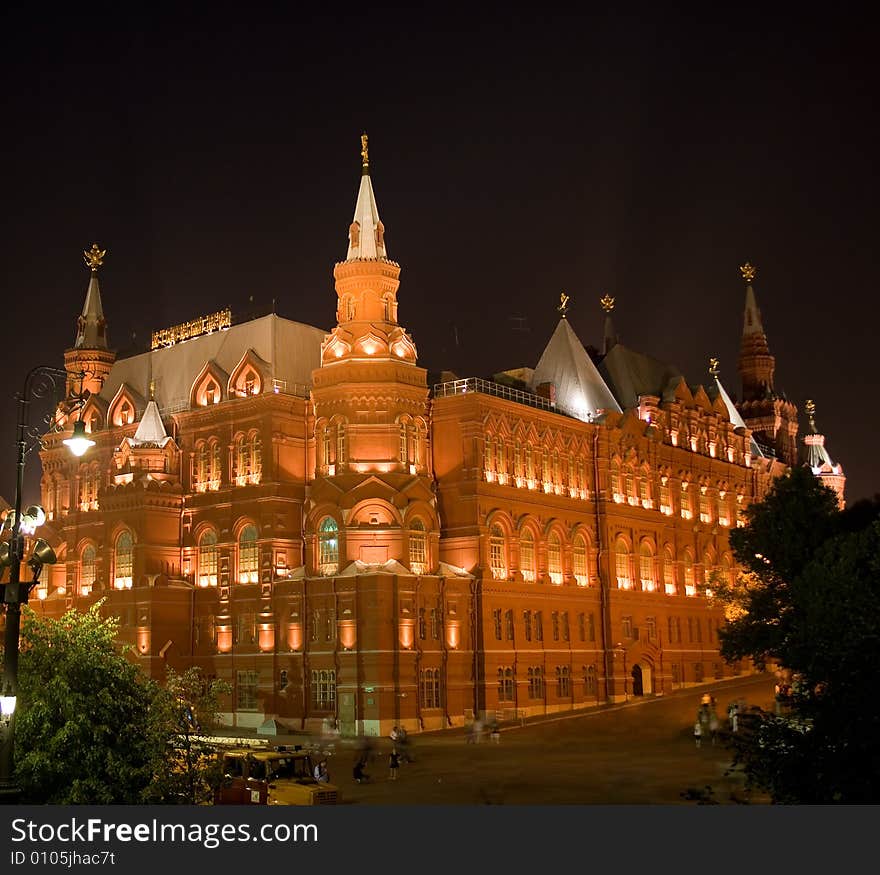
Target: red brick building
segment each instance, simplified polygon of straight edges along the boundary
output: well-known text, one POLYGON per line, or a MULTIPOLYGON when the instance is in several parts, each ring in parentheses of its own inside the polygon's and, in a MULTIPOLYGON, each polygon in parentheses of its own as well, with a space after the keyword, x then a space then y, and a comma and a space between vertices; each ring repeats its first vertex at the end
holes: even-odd
MULTIPOLYGON (((413 339, 398 319, 399 265, 388 256, 364 147, 362 172, 346 257, 335 266, 336 323, 329 332, 272 315, 236 324, 227 310, 155 334, 150 352, 118 360, 109 345, 95 265, 73 346, 64 354, 72 388, 83 370, 91 397, 44 442, 42 493, 59 556, 39 595, 47 612, 104 600, 146 671, 161 679, 167 666, 198 665, 233 684, 226 717, 232 725, 255 727, 274 717, 294 728, 318 726, 328 715, 337 717, 344 732, 386 733, 397 722, 413 731, 457 725, 483 709, 542 714, 663 692, 735 672, 717 654, 723 614, 711 599, 712 576, 736 574, 727 538, 743 512, 796 457, 797 410, 773 391, 773 368, 748 269, 742 354, 743 404, 738 411, 712 370, 702 385, 691 384, 673 367, 616 343, 608 298, 604 351, 591 357, 563 314, 538 364, 486 378, 454 377, 430 387, 413 339), (81 459, 71 460, 62 444, 80 416, 96 445, 81 459)), ((817 476, 833 476, 842 497, 843 479, 812 424, 810 450, 817 476)))

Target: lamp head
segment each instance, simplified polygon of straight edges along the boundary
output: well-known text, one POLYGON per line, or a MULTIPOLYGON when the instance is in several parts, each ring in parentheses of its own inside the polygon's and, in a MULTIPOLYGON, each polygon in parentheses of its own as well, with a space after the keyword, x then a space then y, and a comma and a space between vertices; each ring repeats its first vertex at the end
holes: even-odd
POLYGON ((71 437, 64 440, 63 442, 71 451, 75 456, 80 457, 91 447, 95 445, 95 441, 89 438, 85 430, 85 425, 82 420, 77 420, 74 424, 73 432, 71 437))
POLYGON ((42 525, 46 520, 46 515, 44 509, 40 506, 31 504, 23 514, 20 529, 21 533, 26 534, 33 534, 38 526, 42 525))
POLYGON ((43 567, 47 564, 51 565, 57 563, 57 557, 53 548, 43 539, 38 539, 35 544, 33 550, 33 554, 27 562, 32 571, 34 576, 34 581, 38 580, 43 567))
POLYGON ((15 711, 17 702, 17 697, 8 686, 1 696, 0 694, 0 716, 7 719, 11 718, 15 711))

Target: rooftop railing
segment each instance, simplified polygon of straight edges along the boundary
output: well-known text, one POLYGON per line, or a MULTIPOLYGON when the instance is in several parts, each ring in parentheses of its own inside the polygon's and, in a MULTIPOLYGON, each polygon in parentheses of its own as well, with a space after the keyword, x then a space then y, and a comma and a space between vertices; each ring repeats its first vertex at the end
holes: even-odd
POLYGON ((554 412, 562 412, 547 398, 501 384, 478 378, 466 378, 435 384, 433 390, 433 394, 435 398, 477 393, 490 395, 533 407, 554 412))

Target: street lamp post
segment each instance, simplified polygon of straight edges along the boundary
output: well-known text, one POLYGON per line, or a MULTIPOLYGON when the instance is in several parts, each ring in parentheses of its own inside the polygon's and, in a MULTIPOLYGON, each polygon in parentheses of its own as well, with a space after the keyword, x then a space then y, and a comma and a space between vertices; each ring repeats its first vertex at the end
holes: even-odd
MULTIPOLYGON (((3 589, 3 601, 6 611, 6 624, 4 642, 4 667, 0 698, 2 702, 2 744, 0 748, 0 803, 16 802, 21 792, 13 779, 15 718, 18 684, 18 669, 21 605, 27 603, 30 591, 38 581, 44 564, 54 564, 56 558, 51 546, 42 539, 37 539, 28 564, 33 574, 32 580, 23 582, 20 578, 26 540, 45 520, 43 509, 35 504, 22 516, 22 493, 26 453, 39 443, 39 436, 29 449, 29 407, 32 401, 44 398, 69 376, 66 370, 39 365, 27 374, 22 393, 17 396, 18 408, 16 451, 16 484, 14 508, 7 516, 4 526, 10 529, 9 541, 0 546, 0 575, 9 565, 10 579, 3 589)), ((95 442, 87 437, 81 420, 76 421, 72 437, 63 441, 76 456, 82 455, 95 442)), ((76 400, 81 404, 84 399, 84 392, 76 400)))

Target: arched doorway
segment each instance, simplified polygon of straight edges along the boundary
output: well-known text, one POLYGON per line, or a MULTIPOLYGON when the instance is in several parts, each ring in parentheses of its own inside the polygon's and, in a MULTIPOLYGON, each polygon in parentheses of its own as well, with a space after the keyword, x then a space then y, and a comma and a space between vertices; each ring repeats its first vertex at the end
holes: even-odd
POLYGON ((632 691, 634 696, 640 696, 644 695, 642 669, 639 664, 634 664, 631 672, 632 682, 632 691))

